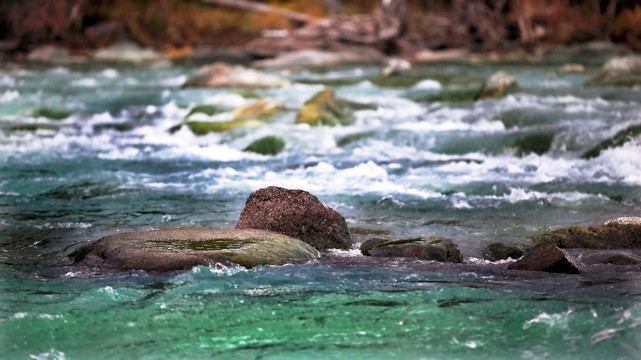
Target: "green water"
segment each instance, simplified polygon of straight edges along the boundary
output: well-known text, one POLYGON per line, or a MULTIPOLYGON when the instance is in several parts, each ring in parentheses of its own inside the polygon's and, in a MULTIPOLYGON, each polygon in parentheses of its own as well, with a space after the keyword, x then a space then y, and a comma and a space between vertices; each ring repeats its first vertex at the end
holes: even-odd
MULTIPOLYGON (((66 358, 209 358, 232 359, 356 358, 363 359, 413 358, 564 359, 635 359, 641 354, 639 330, 641 309, 638 298, 590 296, 578 293, 566 295, 562 289, 512 289, 499 281, 489 287, 479 286, 481 282, 493 283, 496 277, 480 279, 473 274, 448 275, 405 269, 335 269, 328 266, 311 264, 252 270, 197 268, 188 273, 171 277, 151 277, 141 274, 87 280, 74 278, 46 280, 2 279, 2 342, 6 358, 27 358, 32 355, 56 357, 61 351, 66 358)), ((573 282, 559 275, 555 281, 568 285, 573 282)))

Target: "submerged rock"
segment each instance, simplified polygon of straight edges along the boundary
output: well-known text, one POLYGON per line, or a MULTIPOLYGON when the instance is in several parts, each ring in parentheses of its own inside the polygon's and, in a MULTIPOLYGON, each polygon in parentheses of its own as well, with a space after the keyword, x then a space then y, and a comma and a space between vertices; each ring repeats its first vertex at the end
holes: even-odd
POLYGON ((513 259, 517 259, 521 257, 525 254, 525 251, 519 246, 503 244, 504 243, 489 243, 483 250, 483 258, 487 260, 493 261, 504 260, 509 258, 513 259))
POLYGON ((587 159, 594 158, 599 156, 602 151, 612 148, 619 147, 636 137, 641 137, 641 124, 633 125, 625 129, 618 132, 612 137, 604 140, 584 153, 580 158, 587 159))
POLYGON ((541 155, 549 151, 551 147, 555 134, 556 133, 551 132, 549 133, 539 133, 529 134, 524 136, 513 142, 511 146, 516 150, 516 155, 521 157, 533 153, 541 155))
POLYGON ((449 239, 438 237, 428 237, 426 238, 399 239, 377 238, 365 241, 361 246, 362 255, 378 257, 399 257, 414 258, 424 260, 433 260, 443 262, 450 262, 459 263, 463 261, 458 246, 449 239))
POLYGON ((68 118, 73 114, 71 112, 64 110, 43 107, 37 109, 33 111, 32 116, 35 117, 44 117, 53 120, 62 120, 68 118))
POLYGON ((205 135, 214 132, 223 132, 242 127, 255 126, 259 126, 263 124, 263 122, 257 119, 234 119, 236 120, 222 121, 189 121, 176 125, 169 129, 169 133, 174 133, 181 129, 183 125, 186 126, 196 135, 205 135))
POLYGON ((501 97, 505 95, 510 91, 512 91, 518 88, 518 84, 515 78, 511 75, 507 73, 502 71, 498 71, 491 76, 486 80, 481 88, 475 96, 475 100, 489 98, 494 98, 501 97))
POLYGON ((553 244, 543 244, 534 248, 519 260, 509 265, 507 269, 516 270, 541 271, 554 273, 579 274, 580 272, 574 261, 570 256, 566 254, 553 244))
POLYGON ((584 65, 575 63, 569 63, 562 65, 558 70, 559 73, 585 73, 586 69, 584 65))
POLYGON ((304 104, 297 114, 296 123, 304 123, 313 126, 317 126, 321 125, 328 126, 347 125, 354 122, 348 107, 348 102, 337 97, 332 89, 328 88, 316 94, 304 104))
POLYGON ((254 141, 242 151, 252 152, 264 155, 275 155, 279 153, 284 149, 286 144, 284 140, 277 136, 268 136, 261 138, 254 141))
POLYGON ((235 229, 260 229, 272 231, 287 235, 301 240, 319 250, 324 250, 330 248, 348 249, 351 245, 351 239, 346 222, 342 215, 333 209, 325 206, 313 195, 303 190, 292 190, 271 186, 254 192, 249 196, 235 229))
POLYGON ((638 265, 641 264, 641 257, 628 254, 616 254, 609 257, 602 262, 605 264, 610 264, 620 266, 638 265))
POLYGON ((637 55, 629 55, 631 56, 615 57, 607 61, 603 66, 600 73, 589 79, 587 83, 589 84, 617 86, 632 86, 641 84, 641 56, 637 55))
POLYGON ((215 88, 228 87, 251 89, 277 87, 284 87, 292 83, 288 80, 272 74, 268 74, 257 70, 248 68, 238 65, 234 66, 219 62, 211 65, 200 68, 197 72, 188 78, 184 86, 189 87, 211 87, 215 88))
POLYGON ((312 67, 319 67, 334 66, 343 64, 369 63, 382 61, 383 55, 375 49, 367 47, 365 48, 348 49, 341 51, 327 51, 312 49, 306 49, 288 52, 283 53, 272 59, 261 60, 253 63, 254 66, 263 67, 293 67, 297 66, 312 67))
POLYGON ((221 262, 226 265, 238 265, 249 268, 261 265, 280 265, 317 259, 320 255, 317 250, 299 240, 281 234, 257 230, 217 230, 195 229, 166 229, 157 231, 127 233, 108 236, 76 251, 69 255, 74 262, 79 262, 87 266, 112 269, 129 270, 141 270, 159 272, 186 270, 198 265, 208 265, 221 262))
POLYGON ((110 62, 121 62, 137 64, 156 64, 169 65, 169 61, 165 55, 150 48, 143 48, 132 42, 124 41, 112 45, 98 50, 93 55, 93 59, 97 61, 110 62))
POLYGON ((622 218, 610 220, 603 225, 597 225, 584 227, 578 226, 574 226, 558 229, 546 234, 539 235, 534 237, 533 241, 538 244, 553 244, 561 248, 579 248, 602 249, 634 249, 641 248, 641 218, 635 217, 630 218, 622 218))

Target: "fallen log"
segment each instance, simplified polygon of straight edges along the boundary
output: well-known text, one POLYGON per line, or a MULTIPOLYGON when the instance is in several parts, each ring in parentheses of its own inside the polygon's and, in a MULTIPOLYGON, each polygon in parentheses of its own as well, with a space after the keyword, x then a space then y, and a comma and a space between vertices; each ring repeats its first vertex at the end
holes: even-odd
POLYGON ((275 14, 284 17, 300 25, 308 24, 313 19, 309 16, 301 13, 282 9, 268 5, 245 0, 200 0, 205 4, 221 6, 233 8, 245 11, 262 12, 260 13, 275 14))

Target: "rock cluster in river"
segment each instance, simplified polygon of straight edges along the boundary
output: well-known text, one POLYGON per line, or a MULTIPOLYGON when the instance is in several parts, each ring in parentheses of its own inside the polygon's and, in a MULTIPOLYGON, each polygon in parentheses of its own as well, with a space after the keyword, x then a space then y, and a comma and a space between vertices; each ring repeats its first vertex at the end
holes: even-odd
POLYGON ((351 237, 345 220, 342 215, 332 208, 326 207, 313 195, 303 190, 293 190, 271 186, 253 192, 249 197, 237 223, 236 229, 260 229, 272 231, 287 235, 301 240, 319 250, 324 250, 332 248, 347 249, 351 246, 351 237))

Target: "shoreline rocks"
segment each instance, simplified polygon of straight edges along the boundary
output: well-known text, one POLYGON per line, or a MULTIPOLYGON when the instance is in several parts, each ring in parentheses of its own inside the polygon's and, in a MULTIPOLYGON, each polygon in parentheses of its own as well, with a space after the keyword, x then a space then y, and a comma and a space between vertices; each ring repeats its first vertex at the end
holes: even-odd
POLYGON ((254 230, 218 230, 196 229, 166 229, 154 231, 125 233, 107 236, 68 255, 76 263, 82 263, 88 266, 124 270, 142 270, 154 272, 162 272, 186 270, 198 265, 206 266, 215 263, 222 263, 226 265, 238 265, 249 268, 261 265, 283 265, 288 263, 314 260, 320 257, 319 252, 301 241, 284 235, 266 231, 254 230))
POLYGON ((350 234, 345 220, 342 215, 333 209, 325 206, 313 195, 303 190, 292 190, 272 186, 254 191, 248 198, 235 229, 259 229, 273 231, 299 239, 321 251, 331 248, 348 249, 352 243, 350 234))
POLYGON ((452 242, 452 240, 440 237, 420 237, 422 238, 402 239, 376 238, 365 241, 361 246, 361 253, 366 256, 381 257, 395 257, 414 258, 424 260, 429 260, 458 263, 462 262, 461 254, 457 245, 452 242))

